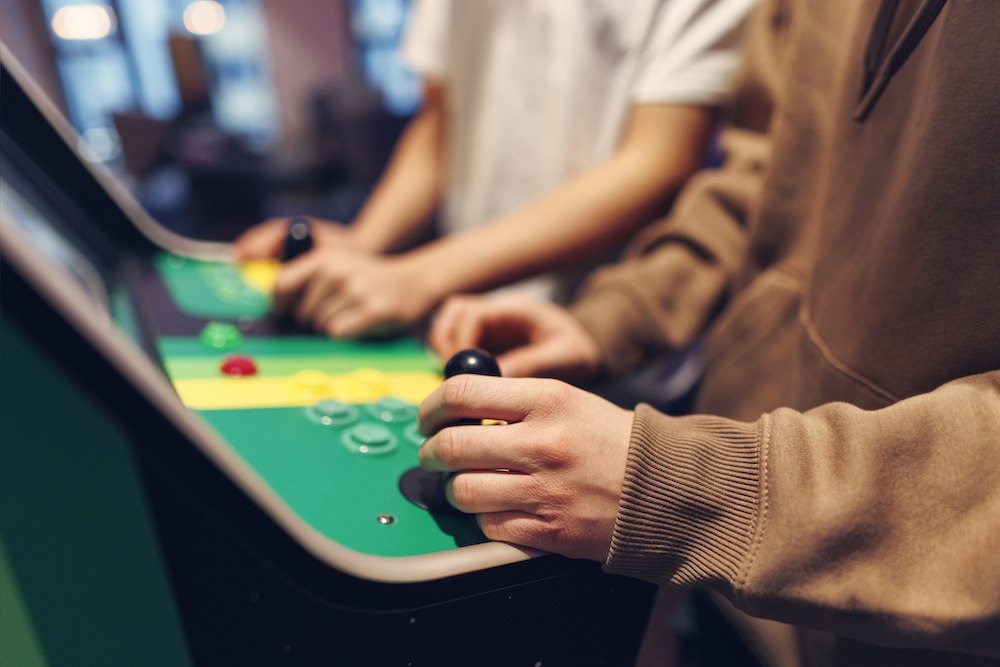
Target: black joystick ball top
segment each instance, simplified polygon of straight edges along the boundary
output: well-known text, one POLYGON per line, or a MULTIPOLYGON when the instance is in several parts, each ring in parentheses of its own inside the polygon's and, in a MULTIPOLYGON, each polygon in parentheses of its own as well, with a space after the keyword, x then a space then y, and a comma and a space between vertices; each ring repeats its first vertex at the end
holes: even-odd
POLYGON ((290 220, 288 233, 284 241, 282 257, 282 262, 288 262, 309 251, 313 248, 314 243, 311 231, 311 226, 307 218, 301 217, 295 217, 290 220))
MULTIPOLYGON (((501 373, 495 358, 489 353, 479 349, 467 349, 457 353, 451 357, 444 367, 444 375, 446 379, 462 374, 473 374, 500 377, 501 373)), ((472 419, 463 419, 447 425, 451 426, 460 425, 480 425, 482 420, 472 419)))
POLYGON ((455 354, 446 364, 444 368, 444 378, 450 378, 460 374, 473 374, 500 377, 501 373, 495 358, 489 353, 479 349, 467 349, 455 354))
MULTIPOLYGON (((399 481, 400 490, 406 498, 419 507, 440 514, 463 514, 448 502, 445 492, 447 482, 454 473, 435 473, 427 472, 420 468, 414 468, 403 474, 399 481)), ((444 367, 444 378, 450 378, 460 374, 474 374, 501 377, 500 369, 494 357, 485 351, 477 349, 468 349, 455 354, 444 367)), ((482 424, 480 419, 464 419, 447 425, 449 426, 482 424)))

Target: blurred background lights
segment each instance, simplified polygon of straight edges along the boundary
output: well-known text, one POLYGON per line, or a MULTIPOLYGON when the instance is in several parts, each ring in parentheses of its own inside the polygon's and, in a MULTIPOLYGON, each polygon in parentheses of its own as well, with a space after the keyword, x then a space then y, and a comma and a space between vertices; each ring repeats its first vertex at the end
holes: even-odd
POLYGON ((95 40, 104 38, 114 32, 117 26, 117 20, 114 12, 109 6, 92 4, 90 5, 75 5, 63 7, 56 12, 52 19, 52 30, 58 37, 68 40, 95 40))
POLYGON ((198 0, 188 5, 183 14, 183 22, 188 31, 197 35, 207 35, 217 33, 221 30, 225 22, 225 11, 222 5, 212 0, 198 0))
POLYGON ((103 163, 117 158, 121 152, 120 140, 114 129, 106 127, 88 129, 80 138, 78 144, 78 149, 85 159, 94 163, 103 163))

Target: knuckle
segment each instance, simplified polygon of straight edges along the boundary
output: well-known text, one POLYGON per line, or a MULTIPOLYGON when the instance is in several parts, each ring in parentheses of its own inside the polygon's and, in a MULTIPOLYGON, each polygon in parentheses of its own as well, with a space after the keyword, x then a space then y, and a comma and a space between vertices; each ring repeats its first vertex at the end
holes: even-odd
POLYGON ((370 287, 364 279, 355 276, 346 279, 343 285, 343 289, 348 296, 353 299, 361 300, 368 295, 372 293, 370 287))
POLYGON ((510 542, 532 546, 544 547, 558 543, 559 537, 551 522, 545 521, 534 521, 530 522, 519 522, 506 526, 506 535, 503 539, 510 542))
POLYGON ((547 522, 529 520, 524 516, 503 512, 479 514, 478 519, 480 527, 485 536, 492 540, 542 548, 553 543, 554 533, 547 522))
POLYGON ((544 489, 544 496, 540 501, 543 511, 550 516, 559 516, 571 506, 575 497, 574 489, 568 484, 562 481, 560 477, 556 475, 551 475, 546 478, 544 489))
POLYGON ((531 546, 541 544, 545 537, 540 535, 536 526, 528 523, 522 519, 516 519, 506 512, 478 514, 480 527, 485 536, 492 540, 531 546))
POLYGON ((450 428, 444 428, 438 435, 437 459, 446 466, 452 466, 458 463, 461 459, 464 447, 464 445, 460 434, 456 433, 456 429, 450 428))
POLYGON ((473 394, 472 384, 467 375, 458 375, 445 381, 442 390, 442 402, 446 408, 454 408, 459 407, 467 403, 471 398, 473 394))
POLYGON ((452 495, 456 506, 464 511, 470 508, 474 508, 479 495, 476 490, 475 485, 468 474, 463 474, 454 476, 452 483, 452 495))
POLYGON ((559 545, 559 551, 567 556, 574 557, 580 555, 580 546, 584 541, 586 536, 584 532, 574 525, 559 521, 554 521, 547 525, 548 534, 547 538, 550 544, 559 545))
POLYGON ((540 416, 549 417, 558 415, 564 411, 570 400, 570 386, 564 383, 556 380, 545 379, 538 381, 538 399, 536 403, 536 408, 540 416))
POLYGON ((544 379, 540 381, 542 396, 549 402, 556 404, 562 403, 565 399, 568 392, 568 386, 560 381, 548 379, 544 379))
POLYGON ((511 541, 506 534, 505 525, 500 519, 499 515, 494 513, 482 514, 478 516, 478 520, 481 530, 485 536, 491 540, 498 541, 511 541))
MULTIPOLYGON (((546 429, 544 435, 540 439, 542 446, 537 447, 534 452, 537 465, 543 470, 551 469, 556 470, 563 469, 573 464, 575 459, 574 454, 576 447, 574 437, 568 428, 562 425, 555 425, 546 429)), ((553 488, 547 489, 546 495, 551 498, 557 496, 558 485, 553 488)))

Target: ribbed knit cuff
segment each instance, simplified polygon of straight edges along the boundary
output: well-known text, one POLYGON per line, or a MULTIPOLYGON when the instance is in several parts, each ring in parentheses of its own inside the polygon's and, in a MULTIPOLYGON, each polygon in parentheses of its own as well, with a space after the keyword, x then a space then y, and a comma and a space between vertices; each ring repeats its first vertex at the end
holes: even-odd
POLYGON ((624 486, 610 552, 604 570, 661 584, 692 586, 716 583, 728 588, 736 588, 754 538, 761 503, 763 480, 762 463, 767 417, 756 423, 745 423, 712 416, 667 417, 647 405, 638 406, 634 420, 624 486))

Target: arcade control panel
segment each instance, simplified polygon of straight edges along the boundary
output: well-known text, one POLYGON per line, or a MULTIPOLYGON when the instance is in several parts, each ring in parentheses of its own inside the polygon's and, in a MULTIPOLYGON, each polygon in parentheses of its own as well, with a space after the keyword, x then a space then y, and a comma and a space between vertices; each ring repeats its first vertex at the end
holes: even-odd
POLYGON ((395 557, 428 554, 486 541, 472 516, 424 510, 405 498, 399 486, 403 474, 419 466, 417 451, 424 440, 416 430, 417 405, 442 381, 438 363, 417 340, 407 338, 375 342, 336 340, 299 331, 283 330, 268 313, 273 282, 281 266, 276 262, 251 262, 240 265, 203 261, 163 252, 152 265, 156 268, 144 281, 153 309, 156 351, 182 402, 206 420, 301 519, 336 543, 364 554, 395 557))

